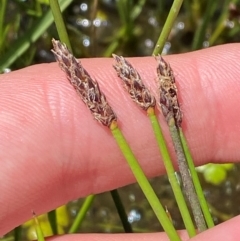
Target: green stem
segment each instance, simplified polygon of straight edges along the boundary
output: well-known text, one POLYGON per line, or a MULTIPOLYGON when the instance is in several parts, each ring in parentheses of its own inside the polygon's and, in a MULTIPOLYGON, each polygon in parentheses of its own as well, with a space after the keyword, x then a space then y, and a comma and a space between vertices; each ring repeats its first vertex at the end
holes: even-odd
POLYGON ((226 28, 226 22, 229 16, 229 7, 228 9, 229 4, 229 0, 228 1, 224 1, 224 5, 222 6, 222 10, 223 10, 217 22, 216 27, 211 35, 209 39, 209 45, 212 46, 216 41, 222 33, 226 28))
POLYGON ((209 40, 209 46, 213 46, 216 41, 224 30, 226 29, 225 20, 224 18, 223 21, 219 23, 211 36, 209 40))
POLYGON ((1 54, 2 46, 4 39, 2 39, 4 35, 4 20, 6 11, 6 7, 7 1, 5 0, 1 0, 0 5, 0 37, 1 35, 0 44, 0 52, 1 54))
POLYGON ((179 241, 181 240, 178 234, 160 202, 144 173, 137 160, 132 152, 123 135, 120 130, 117 126, 115 126, 110 128, 114 137, 119 147, 128 163, 128 164, 132 171, 138 183, 146 197, 160 223, 171 241, 179 241))
POLYGON ((210 214, 208 205, 206 200, 204 196, 202 188, 197 174, 193 161, 190 151, 188 147, 186 139, 183 132, 182 131, 181 127, 179 130, 181 142, 183 147, 184 151, 188 164, 188 165, 192 178, 195 188, 201 208, 202 208, 203 214, 205 218, 208 228, 210 228, 214 226, 214 223, 211 214, 210 214))
MULTIPOLYGON (((8 67, 18 58, 42 35, 51 24, 53 21, 53 17, 51 11, 52 10, 48 10, 41 18, 37 20, 29 30, 24 34, 22 38, 20 38, 14 43, 12 45, 11 49, 5 54, 1 56, 0 61, 0 74, 4 69, 8 67)), ((74 0, 60 0, 59 3, 61 7, 62 11, 74 0)))
POLYGON ((185 226, 190 237, 192 237, 196 235, 196 231, 191 217, 185 200, 180 186, 173 166, 167 147, 162 132, 161 128, 153 110, 153 111, 149 112, 148 110, 148 115, 150 119, 152 126, 162 157, 167 173, 168 177, 170 183, 177 203, 184 222, 185 226))
POLYGON ((17 241, 21 240, 22 226, 20 225, 21 226, 17 226, 14 230, 14 241, 17 241))
POLYGON ((118 214, 120 218, 125 232, 128 233, 133 233, 132 228, 129 222, 128 221, 127 215, 126 213, 120 197, 118 192, 117 189, 115 189, 110 192, 113 200, 115 204, 118 214))
POLYGON ((155 56, 162 53, 163 48, 166 41, 172 28, 172 27, 177 16, 181 7, 183 0, 174 0, 174 1, 171 8, 168 16, 164 25, 161 33, 155 47, 152 55, 155 56))
POLYGON ((56 209, 49 212, 48 213, 48 218, 53 234, 56 235, 58 234, 57 227, 57 221, 56 210, 56 209))
POLYGON ((118 47, 120 42, 118 38, 117 40, 114 40, 109 46, 103 54, 103 57, 111 57, 112 55, 118 47))
POLYGON ((68 232, 69 233, 76 233, 80 226, 83 220, 86 215, 86 214, 89 209, 89 208, 92 204, 95 197, 95 195, 89 195, 89 196, 85 198, 84 202, 75 219, 74 220, 74 221, 68 232))
POLYGON ((49 0, 49 2, 52 12, 56 26, 59 37, 62 43, 65 43, 69 50, 72 52, 72 50, 68 35, 62 15, 61 10, 59 5, 58 0, 49 0))
POLYGON ((194 19, 195 25, 201 18, 201 0, 193 0, 192 2, 191 0, 192 4, 191 10, 192 14, 192 18, 194 19))
POLYGON ((207 1, 206 11, 205 12, 203 16, 204 16, 202 21, 199 25, 195 33, 192 45, 192 50, 196 50, 202 48, 203 43, 206 36, 207 27, 209 23, 211 17, 212 17, 215 10, 219 3, 216 1, 207 1))
POLYGON ((173 117, 172 117, 168 119, 168 124, 170 132, 174 146, 177 157, 179 168, 180 173, 182 178, 183 186, 187 196, 192 209, 193 215, 199 232, 201 232, 207 229, 205 222, 199 202, 196 192, 194 188, 193 182, 190 175, 187 162, 184 153, 179 134, 178 130, 176 126, 175 121, 173 117))
POLYGON ((45 241, 44 235, 41 227, 37 217, 34 213, 33 216, 35 217, 33 217, 35 225, 35 228, 37 236, 37 240, 40 241, 45 241))
POLYGON ((3 236, 2 238, 1 236, 1 241, 15 241, 14 238, 14 236, 11 236, 7 237, 3 236))

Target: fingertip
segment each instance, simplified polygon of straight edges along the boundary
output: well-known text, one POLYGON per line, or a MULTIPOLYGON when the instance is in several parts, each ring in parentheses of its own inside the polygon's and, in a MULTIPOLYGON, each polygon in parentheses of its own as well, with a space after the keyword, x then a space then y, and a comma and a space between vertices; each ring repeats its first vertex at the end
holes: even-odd
POLYGON ((203 241, 207 240, 216 241, 235 241, 239 239, 240 233, 239 225, 240 221, 240 215, 229 220, 214 227, 199 234, 195 237, 190 240, 193 241, 203 241))

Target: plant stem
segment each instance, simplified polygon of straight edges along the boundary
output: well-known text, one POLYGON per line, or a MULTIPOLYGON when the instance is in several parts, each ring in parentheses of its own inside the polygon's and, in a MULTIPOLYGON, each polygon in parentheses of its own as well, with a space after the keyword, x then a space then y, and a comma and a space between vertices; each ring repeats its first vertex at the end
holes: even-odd
POLYGON ((161 33, 155 47, 152 55, 155 56, 162 53, 163 48, 166 41, 172 28, 172 27, 177 16, 181 7, 183 0, 174 0, 174 1, 171 8, 168 16, 164 25, 161 33))
POLYGON ((75 219, 74 220, 74 221, 68 232, 69 233, 76 233, 81 224, 83 220, 86 215, 86 214, 89 209, 89 208, 94 200, 95 196, 96 195, 89 195, 89 196, 85 198, 84 202, 75 219))
POLYGON ((133 233, 132 228, 129 222, 128 223, 128 218, 123 205, 117 189, 113 189, 115 190, 110 191, 111 195, 116 207, 117 211, 122 223, 125 233, 133 233))
POLYGON ((72 52, 72 50, 68 35, 63 19, 62 15, 58 1, 59 0, 49 0, 49 2, 52 12, 56 26, 59 37, 62 43, 65 43, 69 50, 72 52))
MULTIPOLYGON (((75 219, 74 220, 74 221, 68 232, 69 233, 76 233, 80 226, 86 214, 93 202, 94 201, 95 195, 89 195, 89 196, 85 198, 84 202, 75 219)), ((126 233, 131 233, 132 231, 131 225, 129 223, 127 219, 126 213, 124 209, 123 205, 119 196, 117 190, 112 190, 111 193, 113 199, 118 212, 118 213, 123 225, 123 227, 126 233)))
POLYGON ((218 20, 215 28, 209 39, 209 46, 212 46, 216 41, 222 33, 226 28, 226 21, 228 20, 229 16, 229 0, 228 1, 224 1, 224 5, 222 7, 223 10, 218 20))
POLYGON ((123 135, 118 127, 116 122, 114 121, 113 121, 110 127, 112 133, 119 147, 128 163, 128 164, 132 171, 138 183, 146 197, 148 201, 156 215, 163 228, 171 241, 179 241, 181 240, 178 234, 169 218, 155 193, 150 184, 138 162, 126 141, 123 135))
POLYGON ((22 226, 20 226, 22 225, 18 226, 15 228, 14 229, 14 241, 18 241, 21 240, 22 226))
POLYGON ((209 211, 209 208, 206 200, 197 174, 193 161, 190 151, 188 147, 186 139, 183 132, 181 128, 179 128, 179 132, 182 145, 184 151, 188 164, 189 169, 191 174, 194 185, 198 198, 201 207, 207 224, 208 228, 214 227, 214 223, 211 215, 209 211))
POLYGON ((207 4, 205 13, 202 21, 195 32, 194 38, 192 44, 192 50, 196 50, 202 48, 203 43, 205 38, 207 27, 211 17, 212 17, 214 12, 216 9, 218 5, 218 2, 216 1, 208 1, 207 4))
POLYGON ((164 138, 162 132, 161 128, 155 114, 154 109, 150 107, 147 111, 149 118, 151 122, 152 126, 162 157, 163 162, 167 172, 168 178, 170 183, 177 203, 186 228, 190 238, 196 235, 196 231, 191 217, 185 200, 180 186, 173 166, 164 138))
MULTIPOLYGON (((90 37, 92 42, 91 51, 91 55, 92 57, 96 57, 97 44, 96 29, 95 25, 93 24, 92 24, 90 28, 90 37)), ((90 20, 92 23, 94 22, 94 18, 95 20, 98 12, 98 2, 100 1, 96 0, 93 0, 92 3, 91 9, 90 20)))
POLYGON ((6 0, 2 0, 0 3, 0 37, 1 35, 0 44, 0 54, 2 51, 2 47, 4 39, 5 41, 4 34, 4 21, 6 10, 7 1, 6 0))
POLYGON ((48 218, 53 234, 56 235, 58 234, 57 227, 57 221, 56 210, 56 209, 49 212, 48 213, 48 218))
POLYGON ((37 233, 37 240, 40 241, 45 241, 44 235, 39 222, 37 217, 33 211, 33 217, 35 225, 36 235, 37 233))
POLYGON ((169 118, 168 123, 169 128, 172 139, 177 157, 180 172, 185 192, 191 206, 194 218, 199 232, 201 232, 207 229, 203 215, 201 209, 197 195, 195 190, 193 184, 189 171, 186 159, 184 153, 183 149, 179 135, 178 129, 177 129, 174 118, 172 117, 173 118, 169 118))

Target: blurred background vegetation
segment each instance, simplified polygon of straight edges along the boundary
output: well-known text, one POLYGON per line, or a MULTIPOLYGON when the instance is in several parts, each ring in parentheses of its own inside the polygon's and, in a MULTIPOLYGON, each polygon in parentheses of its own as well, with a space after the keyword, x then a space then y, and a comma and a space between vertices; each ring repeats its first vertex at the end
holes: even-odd
MULTIPOLYGON (((119 55, 128 56, 144 56, 151 55, 172 4, 171 0, 95 0, 89 1, 85 0, 59 0, 60 4, 65 6, 63 14, 69 36, 75 56, 80 58, 93 57, 109 57, 113 52, 119 55)), ((50 50, 52 47, 51 38, 58 39, 58 35, 52 18, 48 0, 0 0, 0 71, 5 73, 34 64, 56 61, 50 50)), ((209 47, 215 45, 236 42, 240 42, 240 0, 226 0, 216 1, 202 0, 184 0, 181 10, 163 50, 163 54, 181 53, 209 47)), ((216 223, 222 222, 240 213, 240 169, 238 165, 214 165, 210 164, 199 169, 200 177, 216 223)), ((126 209, 129 221, 136 232, 148 232, 162 230, 142 193, 137 185, 130 185, 119 190, 126 209)), ((79 232, 124 232, 109 192, 96 197, 81 226, 79 232)), ((182 221, 174 200, 170 186, 166 177, 159 177, 151 181, 158 195, 167 208, 171 215, 176 228, 183 228, 182 221)), ((65 206, 60 208, 57 214, 59 224, 58 233, 66 233, 84 200, 76 200, 65 206)), ((24 224, 24 232, 18 237, 30 239, 34 238, 31 222, 24 224)), ((46 216, 42 216, 45 233, 50 235, 52 232, 47 220, 46 216)), ((11 233, 2 238, 2 240, 11 240, 16 239, 11 233)))
MULTIPOLYGON (((119 55, 128 56, 142 56, 151 55, 156 42, 164 24, 172 3, 172 1, 166 0, 157 1, 157 0, 98 0, 91 1, 65 0, 60 2, 65 2, 65 10, 63 14, 74 53, 77 57, 91 57, 110 56, 113 52, 119 55)), ((58 35, 54 24, 52 24, 51 14, 47 0, 2 0, 0 3, 0 59, 1 72, 3 67, 11 67, 11 69, 17 69, 31 64, 54 61, 53 55, 50 51, 52 37, 58 39, 58 35), (27 45, 22 52, 18 52, 22 45, 27 45), (11 55, 14 55, 14 61, 8 61, 11 55), (12 64, 5 66, 8 62, 12 64)), ((178 17, 163 50, 163 54, 180 53, 208 47, 215 45, 232 42, 239 42, 240 38, 240 0, 224 0, 220 1, 196 0, 185 0, 178 17)))

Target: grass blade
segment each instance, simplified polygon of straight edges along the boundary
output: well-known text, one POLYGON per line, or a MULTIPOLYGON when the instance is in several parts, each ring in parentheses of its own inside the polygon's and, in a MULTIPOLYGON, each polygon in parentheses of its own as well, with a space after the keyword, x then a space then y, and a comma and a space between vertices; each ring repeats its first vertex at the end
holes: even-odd
POLYGON ((75 219, 74 220, 74 221, 69 230, 68 233, 76 233, 78 230, 83 220, 86 215, 86 214, 93 202, 95 197, 95 195, 89 195, 89 196, 85 198, 84 202, 75 219))
POLYGON ((53 211, 48 212, 48 218, 53 234, 56 235, 58 234, 57 223, 57 219, 56 210, 51 210, 53 211))
POLYGON ((35 213, 33 211, 33 217, 35 225, 36 232, 37 236, 37 240, 40 241, 45 241, 44 235, 39 222, 37 217, 35 213))

